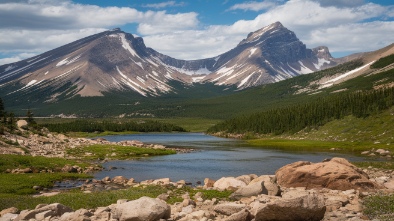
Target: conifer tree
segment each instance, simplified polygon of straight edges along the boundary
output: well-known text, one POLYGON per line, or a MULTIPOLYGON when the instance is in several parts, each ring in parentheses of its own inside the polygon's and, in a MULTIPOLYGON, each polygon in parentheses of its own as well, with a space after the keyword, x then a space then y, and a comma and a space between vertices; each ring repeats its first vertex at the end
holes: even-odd
POLYGON ((3 101, 0 97, 0 118, 4 117, 5 114, 5 110, 3 101))
POLYGON ((33 114, 31 110, 29 108, 26 115, 27 117, 27 121, 28 125, 32 126, 36 125, 36 123, 33 117, 33 114))

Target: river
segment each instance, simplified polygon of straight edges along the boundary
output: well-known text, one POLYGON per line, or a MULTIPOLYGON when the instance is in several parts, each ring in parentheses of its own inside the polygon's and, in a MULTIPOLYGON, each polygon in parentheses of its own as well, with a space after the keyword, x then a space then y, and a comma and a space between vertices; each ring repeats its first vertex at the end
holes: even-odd
POLYGON ((275 171, 284 165, 298 161, 304 161, 319 162, 326 158, 339 157, 343 157, 351 161, 360 161, 364 158, 333 152, 294 152, 256 148, 247 145, 244 141, 240 140, 220 138, 207 135, 200 133, 141 133, 141 134, 106 136, 104 138, 110 141, 137 140, 147 143, 160 144, 170 147, 178 147, 193 148, 198 151, 189 153, 150 157, 135 160, 123 161, 112 161, 102 164, 106 168, 115 167, 118 169, 110 170, 104 170, 94 175, 97 180, 107 176, 113 177, 119 175, 134 179, 139 182, 145 180, 163 178, 169 178, 173 181, 183 180, 190 182, 194 185, 199 181, 203 182, 204 178, 218 179, 225 176, 236 176, 248 174, 266 175, 275 173, 275 171))

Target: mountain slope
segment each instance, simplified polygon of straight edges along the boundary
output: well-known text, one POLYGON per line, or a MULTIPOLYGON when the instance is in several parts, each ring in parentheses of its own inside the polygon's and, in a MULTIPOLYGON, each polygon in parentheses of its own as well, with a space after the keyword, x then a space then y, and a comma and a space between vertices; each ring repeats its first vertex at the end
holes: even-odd
MULTIPOLYGON (((188 84, 196 82, 213 82, 219 85, 237 85, 238 89, 262 84, 271 83, 301 74, 309 73, 324 68, 337 65, 325 47, 310 50, 290 31, 278 22, 252 33, 235 48, 223 54, 212 58, 190 61, 181 60, 169 57, 145 46, 143 39, 123 32, 119 29, 103 32, 74 42, 35 57, 8 65, 0 66, 0 83, 6 83, 14 80, 22 86, 12 92, 26 91, 51 86, 57 89, 69 82, 76 88, 67 92, 72 95, 91 96, 102 96, 104 91, 116 91, 131 90, 143 96, 155 96, 175 90, 169 86, 168 82, 174 80, 188 84)), ((58 101, 59 94, 52 94, 48 101, 58 101)))
POLYGON ((394 50, 392 46, 374 52, 358 54, 339 59, 332 58, 327 48, 323 46, 309 50, 291 31, 278 22, 250 34, 232 50, 212 58, 189 61, 172 58, 145 46, 143 39, 116 29, 90 36, 26 60, 7 65, 0 66, 0 96, 13 111, 22 113, 28 108, 36 108, 37 114, 43 116, 64 114, 69 115, 76 114, 80 116, 152 116, 156 117, 197 116, 216 118, 226 118, 240 111, 239 107, 251 107, 246 111, 252 111, 279 102, 278 97, 287 96, 289 88, 293 91, 290 97, 329 90, 337 84, 368 72, 370 63, 394 50), (325 69, 359 57, 359 64, 328 72, 304 75, 321 69, 325 69), (270 95, 255 86, 272 83, 282 81, 272 86, 262 86, 270 90, 277 90, 270 95), (261 97, 260 104, 256 100, 256 95, 261 97), (262 97, 254 93, 264 93, 262 97), (277 96, 277 92, 284 95, 277 96), (284 80, 297 77, 293 80, 284 80), (300 82, 295 84, 288 82, 300 82), (353 70, 364 66, 358 70, 353 70))

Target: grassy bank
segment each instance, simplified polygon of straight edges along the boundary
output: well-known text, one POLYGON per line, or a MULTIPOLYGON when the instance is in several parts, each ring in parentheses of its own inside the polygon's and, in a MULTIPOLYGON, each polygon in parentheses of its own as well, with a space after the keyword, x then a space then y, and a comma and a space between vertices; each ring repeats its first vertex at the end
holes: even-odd
MULTIPOLYGON (((190 132, 204 132, 210 127, 222 121, 218 119, 198 118, 184 118, 148 118, 118 119, 108 118, 90 119, 92 122, 111 121, 125 122, 133 120, 142 121, 149 121, 153 120, 164 123, 176 125, 181 127, 190 132)), ((113 135, 126 134, 137 133, 134 131, 124 131, 120 132, 104 131, 105 132, 95 133, 69 132, 68 135, 75 137, 94 137, 98 136, 113 135)), ((47 118, 37 118, 36 120, 38 124, 42 125, 49 124, 58 124, 71 123, 77 119, 47 118)))
POLYGON ((333 148, 337 150, 345 152, 358 154, 363 151, 370 150, 373 148, 378 149, 380 148, 385 149, 392 146, 388 146, 384 144, 377 144, 370 142, 357 142, 335 141, 329 141, 309 140, 305 140, 278 138, 268 138, 248 140, 247 142, 254 147, 265 148, 277 149, 291 151, 329 151, 333 148))
POLYGON ((130 146, 108 145, 89 145, 91 146, 80 147, 72 149, 67 149, 67 155, 80 158, 84 160, 94 160, 101 159, 99 160, 108 159, 114 159, 121 160, 130 159, 138 157, 142 157, 153 156, 174 154, 177 153, 173 150, 163 149, 142 148, 130 146))
POLYGON ((227 199, 233 191, 202 190, 197 190, 190 187, 184 187, 180 189, 173 187, 153 186, 137 187, 131 187, 127 189, 119 190, 105 191, 89 193, 84 193, 79 190, 73 190, 68 192, 64 192, 54 196, 46 197, 34 197, 30 195, 19 195, 0 193, 0 210, 11 207, 16 207, 21 210, 26 209, 33 209, 39 204, 61 203, 75 210, 82 208, 89 209, 96 208, 102 206, 107 206, 114 203, 119 199, 123 199, 134 200, 144 196, 155 198, 160 194, 170 192, 167 202, 171 204, 183 201, 182 195, 188 192, 190 196, 194 196, 197 192, 201 192, 204 200, 213 198, 220 199, 227 199))
POLYGON ((124 135, 133 134, 137 134, 140 132, 130 131, 117 132, 109 131, 105 131, 103 132, 70 132, 66 133, 67 136, 77 138, 91 138, 104 136, 117 135, 124 135))
POLYGON ((88 178, 92 176, 86 174, 66 173, 61 173, 61 168, 67 165, 76 165, 84 168, 92 164, 61 158, 50 158, 39 156, 34 157, 32 156, 10 155, 1 155, 0 160, 0 194, 16 195, 33 194, 37 192, 32 186, 39 186, 43 188, 49 188, 53 187, 54 182, 66 179, 73 179, 88 178), (21 169, 30 168, 32 173, 19 174, 4 173, 8 170, 18 169, 17 168, 21 169), (43 170, 48 171, 47 173, 39 173, 43 170))

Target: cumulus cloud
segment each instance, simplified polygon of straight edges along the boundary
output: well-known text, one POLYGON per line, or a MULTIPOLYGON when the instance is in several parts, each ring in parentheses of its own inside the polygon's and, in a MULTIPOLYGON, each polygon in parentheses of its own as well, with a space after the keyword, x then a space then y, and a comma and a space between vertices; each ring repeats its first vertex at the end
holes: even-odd
POLYGON ((82 38, 91 35, 107 30, 98 28, 99 29, 91 29, 69 30, 22 30, 18 31, 12 30, 0 30, 0 48, 2 53, 13 53, 17 52, 21 53, 25 52, 34 53, 41 53, 46 51, 63 45, 82 38))
MULTIPOLYGON (((125 7, 104 7, 76 4, 68 0, 3 0, 0 6, 0 53, 13 53, 10 59, 22 59, 23 55, 14 55, 23 52, 38 54, 86 36, 100 32, 110 28, 132 23, 137 25, 138 34, 143 37, 147 46, 173 57, 183 59, 198 59, 216 56, 233 48, 250 32, 255 31, 274 22, 279 21, 286 27, 291 30, 310 48, 322 45, 328 46, 332 52, 358 52, 376 50, 394 42, 393 27, 394 7, 370 3, 366 3, 362 0, 349 1, 341 0, 294 0, 284 1, 278 0, 252 1, 234 5, 229 9, 245 11, 260 7, 259 11, 263 11, 252 20, 240 20, 228 25, 216 25, 204 26, 200 24, 197 12, 170 14, 165 11, 140 11, 136 9, 125 7)), ((179 3, 172 1, 167 1, 165 7, 174 6, 179 3)))
POLYGON ((92 28, 98 28, 111 27, 115 25, 119 26, 130 23, 147 23, 151 25, 160 27, 164 21, 167 23, 177 23, 169 26, 176 30, 182 30, 196 24, 196 13, 180 13, 176 15, 168 14, 164 11, 155 12, 151 11, 143 12, 137 10, 133 8, 123 7, 101 7, 93 5, 86 5, 76 4, 69 1, 34 0, 27 3, 10 3, 0 4, 0 28, 17 29, 44 30, 61 29, 59 30, 69 29, 92 28), (41 1, 48 1, 44 5, 41 1), (47 4, 49 2, 54 4, 47 4))
POLYGON ((227 10, 240 10, 249 11, 247 10, 254 11, 259 11, 269 9, 277 5, 277 2, 271 1, 264 1, 260 2, 254 1, 249 1, 251 2, 247 2, 233 5, 227 10))
POLYGON ((323 45, 328 46, 332 52, 359 52, 376 50, 394 42, 394 36, 389 33, 393 33, 394 23, 389 21, 380 21, 370 22, 381 17, 389 16, 392 8, 370 3, 351 8, 347 7, 325 7, 316 1, 300 0, 291 0, 283 4, 275 7, 257 16, 252 20, 240 20, 230 25, 223 25, 209 26, 202 30, 195 30, 181 31, 174 33, 166 33, 159 35, 152 35, 143 37, 148 45, 161 52, 177 58, 192 59, 211 57, 218 55, 234 47, 250 32, 255 31, 279 20, 286 27, 292 31, 310 48, 323 45))
POLYGON ((143 7, 152 8, 158 9, 167 7, 171 7, 184 6, 185 4, 184 2, 176 3, 176 1, 166 1, 168 2, 164 2, 152 4, 147 4, 143 5, 143 7))
MULTIPOLYGON (((127 24, 137 24, 139 32, 144 35, 151 34, 158 34, 164 32, 185 30, 195 28, 198 24, 197 13, 192 12, 188 13, 184 13, 170 14, 165 11, 153 11, 149 10, 143 12, 133 8, 125 7, 101 7, 94 5, 88 5, 76 4, 69 0, 19 0, 13 1, 3 0, 0 4, 0 53, 4 54, 9 53, 13 54, 18 52, 41 53, 79 39, 114 27, 118 27, 127 24)), ((23 56, 13 56, 9 59, 13 61, 23 56)))

